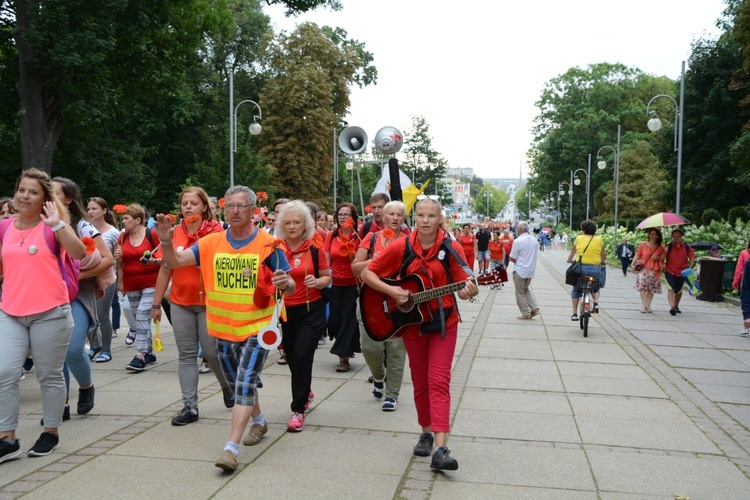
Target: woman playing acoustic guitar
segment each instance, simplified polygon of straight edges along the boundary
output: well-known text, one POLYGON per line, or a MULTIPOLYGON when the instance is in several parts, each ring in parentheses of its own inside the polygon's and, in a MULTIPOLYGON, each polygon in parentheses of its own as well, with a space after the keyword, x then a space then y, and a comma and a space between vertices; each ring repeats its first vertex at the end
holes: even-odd
MULTIPOLYGON (((418 456, 428 456, 432 453, 433 443, 437 445, 430 468, 441 470, 458 470, 458 463, 445 446, 450 427, 450 390, 451 368, 456 343, 459 318, 453 294, 447 294, 421 304, 429 311, 424 322, 408 327, 403 335, 404 344, 408 353, 418 419, 423 431, 413 453, 418 456)), ((451 245, 457 255, 465 259, 461 245, 446 238, 446 234, 440 226, 442 219, 440 202, 426 198, 416 205, 415 214, 416 230, 407 238, 400 238, 389 245, 367 265, 361 276, 367 286, 391 298, 392 305, 406 306, 410 301, 411 291, 382 281, 378 276, 415 275, 424 282, 427 288, 443 287, 452 283, 465 283, 457 293, 460 299, 468 300, 477 295, 479 289, 444 245, 451 245), (405 259, 408 263, 404 274, 399 272, 405 259), (410 248, 409 252, 414 258, 407 254, 407 241, 410 248), (447 258, 448 266, 443 265, 447 258)), ((368 311, 363 310, 363 316, 368 315, 368 311)))

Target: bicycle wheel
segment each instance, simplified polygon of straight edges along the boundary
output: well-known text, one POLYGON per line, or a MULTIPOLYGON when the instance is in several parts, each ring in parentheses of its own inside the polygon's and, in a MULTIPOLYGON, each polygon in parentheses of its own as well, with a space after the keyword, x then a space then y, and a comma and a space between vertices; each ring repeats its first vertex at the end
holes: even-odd
POLYGON ((581 320, 582 324, 583 334, 584 338, 588 336, 589 316, 587 312, 581 320))

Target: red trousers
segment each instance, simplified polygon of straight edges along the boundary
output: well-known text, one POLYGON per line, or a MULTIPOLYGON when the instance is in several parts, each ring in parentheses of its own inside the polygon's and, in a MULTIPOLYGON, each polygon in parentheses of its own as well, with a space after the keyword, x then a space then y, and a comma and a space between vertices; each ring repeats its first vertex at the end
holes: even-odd
POLYGON ((408 356, 412 380, 414 388, 414 397, 419 425, 423 427, 431 426, 433 432, 450 432, 450 388, 452 363, 457 339, 458 325, 447 328, 445 338, 441 339, 441 333, 424 334, 420 337, 416 335, 406 335, 403 339, 408 356))

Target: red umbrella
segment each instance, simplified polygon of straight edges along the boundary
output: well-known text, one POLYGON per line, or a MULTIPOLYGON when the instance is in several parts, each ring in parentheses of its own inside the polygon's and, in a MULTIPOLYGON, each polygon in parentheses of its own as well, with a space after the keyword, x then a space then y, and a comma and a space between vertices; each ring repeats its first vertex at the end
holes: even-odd
POLYGON ((685 218, 677 214, 666 212, 662 212, 648 217, 636 226, 636 228, 641 229, 656 227, 672 226, 688 224, 692 223, 685 218))

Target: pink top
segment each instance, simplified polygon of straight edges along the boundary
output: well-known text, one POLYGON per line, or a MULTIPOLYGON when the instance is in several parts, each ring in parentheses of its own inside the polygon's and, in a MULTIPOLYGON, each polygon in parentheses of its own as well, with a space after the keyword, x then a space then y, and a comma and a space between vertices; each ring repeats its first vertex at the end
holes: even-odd
POLYGON ((4 274, 3 294, 0 306, 5 313, 14 316, 26 316, 44 312, 61 305, 69 303, 67 287, 63 278, 57 256, 50 249, 45 238, 44 223, 40 222, 32 230, 21 232, 15 228, 15 224, 11 224, 3 238, 2 251, 4 274), (31 246, 36 247, 36 253, 29 253, 31 246))
POLYGON ((750 256, 750 252, 745 248, 740 254, 737 263, 732 284, 732 288, 739 289, 743 275, 744 266, 750 256))

